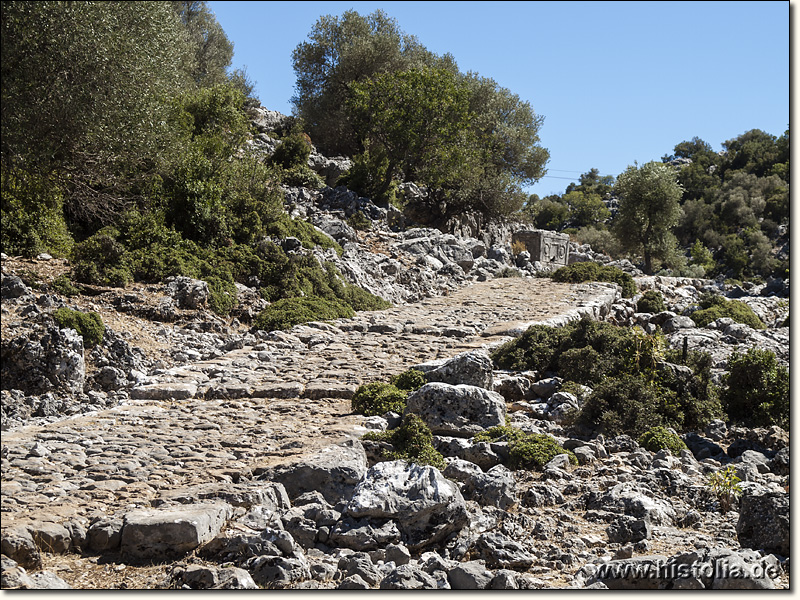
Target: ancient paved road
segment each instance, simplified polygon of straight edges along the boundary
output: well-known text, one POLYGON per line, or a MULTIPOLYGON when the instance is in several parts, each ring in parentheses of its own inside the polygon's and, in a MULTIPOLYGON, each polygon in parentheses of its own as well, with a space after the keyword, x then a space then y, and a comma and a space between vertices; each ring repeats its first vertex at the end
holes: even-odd
POLYGON ((258 345, 239 349, 219 358, 173 369, 155 377, 151 385, 135 390, 129 404, 43 426, 30 426, 2 434, 2 516, 4 528, 30 520, 64 523, 75 520, 86 526, 91 517, 149 505, 151 501, 180 494, 181 489, 194 484, 246 480, 260 467, 288 460, 323 446, 342 441, 357 431, 364 417, 350 414, 349 398, 360 383, 380 380, 425 361, 452 356, 467 349, 500 342, 508 328, 561 315, 614 297, 603 284, 567 285, 546 280, 514 278, 478 283, 447 296, 373 313, 359 313, 355 318, 270 334, 258 345))

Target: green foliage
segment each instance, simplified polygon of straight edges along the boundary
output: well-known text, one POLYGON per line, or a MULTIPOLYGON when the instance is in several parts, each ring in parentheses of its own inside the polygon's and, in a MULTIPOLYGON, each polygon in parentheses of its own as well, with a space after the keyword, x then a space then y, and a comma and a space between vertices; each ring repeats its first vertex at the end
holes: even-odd
POLYGON ((381 144, 373 144, 368 140, 364 141, 365 150, 353 157, 353 164, 349 170, 339 178, 337 184, 346 186, 360 195, 369 198, 378 205, 386 206, 399 204, 398 195, 398 186, 396 180, 392 179, 389 170, 389 161, 386 151, 381 144), (392 181, 387 189, 382 189, 387 179, 392 181))
POLYGON ((745 324, 755 329, 766 329, 765 325, 749 306, 743 302, 735 300, 728 300, 721 296, 710 294, 704 294, 701 298, 700 303, 701 309, 696 311, 690 315, 692 319, 698 327, 704 327, 718 318, 728 317, 739 323, 745 324))
POLYGON ((347 221, 348 225, 354 229, 358 230, 367 231, 371 230, 373 225, 372 221, 361 211, 356 211, 347 221))
POLYGON ((119 234, 118 230, 110 227, 103 229, 88 239, 74 246, 72 257, 73 263, 73 275, 77 281, 90 284, 123 287, 133 280, 130 270, 123 261, 126 252, 124 246, 117 241, 119 234))
POLYGON ((598 428, 613 437, 624 433, 638 437, 651 428, 663 425, 680 429, 682 425, 677 418, 676 396, 674 392, 663 388, 646 376, 626 374, 619 377, 606 379, 596 386, 582 408, 576 422, 598 428))
POLYGON ((765 427, 776 425, 788 430, 790 425, 789 380, 789 370, 778 364, 775 355, 771 351, 752 348, 745 354, 734 353, 729 359, 728 364, 729 371, 724 380, 724 387, 720 396, 723 405, 732 420, 765 427))
POLYGON ((404 415, 401 425, 396 429, 383 432, 370 432, 364 435, 362 439, 389 443, 395 449, 391 451, 382 453, 382 460, 402 460, 420 465, 429 465, 443 470, 446 465, 444 458, 432 445, 433 436, 430 430, 420 417, 412 413, 404 415))
POLYGON ((639 445, 647 450, 655 453, 663 449, 668 449, 673 456, 678 456, 682 450, 687 448, 685 444, 680 437, 664 428, 659 426, 646 431, 638 440, 639 445))
POLYGON ((41 174, 42 178, 50 178, 63 193, 67 222, 91 228, 97 221, 108 224, 134 194, 135 185, 147 179, 162 165, 169 161, 178 147, 168 99, 188 83, 181 63, 188 49, 182 25, 168 2, 2 2, 2 143, 2 168, 41 174))
POLYGON ((583 227, 576 232, 574 237, 579 244, 589 244, 594 251, 603 253, 613 257, 618 256, 621 252, 620 244, 614 235, 608 229, 599 229, 596 227, 583 227))
POLYGON ((312 149, 310 142, 304 134, 298 132, 294 132, 284 138, 270 158, 270 162, 283 168, 288 170, 296 167, 306 165, 312 149))
POLYGON ((233 58, 233 45, 205 1, 191 0, 174 0, 170 3, 183 24, 188 44, 188 51, 184 57, 184 69, 195 84, 201 87, 207 87, 228 81, 226 72, 233 58))
POLYGON ((664 300, 662 294, 656 290, 647 290, 637 302, 636 311, 642 313, 659 313, 665 310, 664 300))
POLYGON ((619 208, 614 224, 615 233, 625 249, 634 252, 642 251, 645 259, 645 272, 653 273, 653 259, 663 257, 678 243, 670 231, 678 222, 681 215, 680 201, 683 189, 677 181, 677 174, 671 167, 657 162, 649 162, 639 168, 630 165, 617 179, 615 190, 620 195, 619 208))
POLYGON ((80 290, 72 284, 71 280, 67 274, 62 274, 53 281, 51 285, 52 289, 57 293, 69 297, 80 295, 80 290))
POLYGON ((84 344, 88 349, 101 343, 105 332, 105 327, 99 314, 95 312, 85 313, 65 308, 59 308, 53 314, 53 318, 60 328, 65 329, 74 329, 84 339, 84 344))
POLYGON ((338 300, 310 296, 302 297, 284 298, 273 303, 261 312, 256 319, 255 325, 258 329, 267 331, 288 329, 296 325, 312 321, 320 321, 351 317, 355 314, 352 308, 343 302, 338 300))
POLYGON ((602 224, 610 218, 611 214, 609 210, 605 205, 600 195, 595 193, 587 193, 577 190, 573 190, 563 195, 561 199, 566 205, 569 211, 569 223, 571 227, 579 228, 593 225, 602 224))
POLYGON ((529 434, 509 447, 509 466, 513 469, 528 469, 541 468, 559 454, 567 454, 571 463, 577 466, 578 462, 576 456, 570 451, 566 450, 557 443, 555 439, 545 434, 529 434))
POLYGON ((3 225, 0 235, 0 250, 11 255, 35 256, 44 251, 56 256, 64 256, 69 254, 73 241, 67 228, 63 213, 63 198, 60 190, 53 181, 20 170, 6 169, 3 164, 1 182, 2 196, 0 211, 3 225))
POLYGON ((690 250, 691 259, 690 264, 702 267, 704 274, 712 272, 715 267, 715 262, 712 254, 698 238, 692 246, 690 250))
MULTIPOLYGON (((637 328, 625 328, 585 319, 558 328, 536 325, 531 327, 520 337, 496 349, 492 355, 495 366, 502 369, 552 371, 573 383, 591 386, 593 390, 574 419, 579 423, 604 429, 611 434, 627 433, 638 436, 654 426, 663 425, 682 429, 702 427, 722 412, 711 378, 709 356, 692 352, 685 361, 691 371, 681 370, 664 362, 661 349, 663 341, 659 336, 649 336, 637 328)), ((679 364, 682 360, 681 353, 667 352, 668 358, 679 364)))
POLYGON ((401 413, 404 411, 409 390, 400 388, 392 383, 374 382, 359 387, 351 400, 351 405, 353 412, 369 416, 380 416, 390 411, 401 413))
POLYGON ((588 261, 586 262, 575 263, 560 268, 552 273, 551 277, 554 281, 570 283, 581 283, 587 281, 599 281, 615 283, 621 286, 623 297, 632 297, 636 292, 636 285, 633 279, 630 275, 615 267, 608 266, 593 262, 588 261))
POLYGON ((346 104, 349 97, 349 84, 356 81, 364 81, 376 74, 404 70, 424 64, 433 56, 413 37, 402 32, 396 21, 380 10, 364 16, 353 10, 347 10, 339 17, 328 15, 319 18, 308 35, 308 40, 298 45, 292 53, 292 64, 297 77, 296 88, 297 92, 292 101, 316 145, 328 156, 341 155, 354 156, 359 150, 358 140, 349 124, 346 104))
POLYGON ((495 278, 518 278, 522 277, 522 273, 519 269, 512 267, 505 267, 494 274, 495 278))
POLYGON ((367 80, 351 84, 348 109, 358 136, 380 146, 388 159, 388 165, 377 190, 378 197, 382 197, 389 189, 392 179, 400 176, 404 180, 422 182, 434 189, 455 186, 457 181, 476 158, 469 150, 473 145, 469 128, 469 100, 467 90, 458 84, 456 76, 449 70, 423 67, 405 71, 381 73, 367 80))
POLYGON ((742 490, 739 484, 741 480, 736 474, 736 469, 734 465, 729 466, 710 474, 707 478, 706 484, 717 497, 720 505, 720 510, 724 515, 730 510, 737 499, 742 494, 742 490))
POLYGON ((511 426, 506 425, 491 428, 474 436, 473 442, 507 442, 509 446, 509 458, 507 462, 509 467, 514 470, 523 469, 539 469, 560 454, 567 454, 571 463, 577 465, 577 457, 570 451, 564 449, 550 435, 526 433, 519 429, 511 426))
POLYGON ((414 391, 425 385, 427 381, 424 373, 421 371, 413 369, 408 370, 403 372, 390 378, 390 383, 399 389, 404 390, 409 392, 414 391))
POLYGON ((525 210, 537 228, 555 231, 561 231, 566 227, 569 221, 569 208, 561 200, 558 196, 549 196, 529 205, 525 210))
POLYGON ((561 327, 553 327, 542 325, 531 326, 522 336, 503 345, 492 353, 492 360, 500 369, 519 370, 560 371, 565 379, 588 385, 599 382, 604 376, 626 373, 636 373, 643 369, 652 369, 657 361, 661 342, 659 338, 645 335, 640 329, 618 327, 611 324, 584 318, 561 327))
POLYGON ((325 16, 318 20, 305 43, 298 45, 293 54, 298 94, 292 99, 316 144, 328 155, 341 154, 357 156, 352 172, 347 176, 348 186, 380 203, 393 203, 393 182, 398 178, 427 185, 432 197, 409 209, 416 219, 429 222, 470 209, 489 215, 508 215, 518 210, 524 202, 523 188, 542 177, 549 153, 539 145, 538 133, 543 121, 526 102, 491 80, 472 73, 461 74, 451 56, 437 57, 400 30, 396 22, 380 10, 365 17, 354 11, 347 11, 340 17, 325 16))

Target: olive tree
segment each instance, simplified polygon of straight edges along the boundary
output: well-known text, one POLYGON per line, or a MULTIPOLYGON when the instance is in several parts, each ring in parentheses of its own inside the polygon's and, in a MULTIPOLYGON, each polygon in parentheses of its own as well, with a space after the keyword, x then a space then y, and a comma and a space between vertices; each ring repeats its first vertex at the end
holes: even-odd
POLYGON ((446 70, 423 67, 395 73, 383 73, 365 81, 352 84, 348 106, 355 129, 360 138, 380 145, 388 160, 379 193, 387 191, 393 178, 399 176, 406 180, 424 183, 436 191, 457 186, 458 179, 468 176, 468 171, 475 162, 474 145, 469 138, 471 131, 467 89, 459 84, 454 74, 446 70))
MULTIPOLYGON (((65 210, 72 220, 84 224, 98 220, 108 222, 117 214, 132 182, 154 173, 174 145, 169 98, 185 85, 185 73, 181 68, 187 47, 181 22, 168 2, 47 2, 15 1, 2 3, 2 163, 3 172, 38 172, 34 180, 48 179, 65 193, 65 210)), ((8 177, 4 181, 22 181, 24 177, 8 177)))
POLYGON ((643 252, 646 273, 652 273, 654 258, 665 258, 675 252, 676 238, 670 231, 678 222, 682 214, 680 203, 682 188, 677 181, 677 173, 673 168, 665 164, 653 161, 640 166, 629 166, 617 179, 615 190, 620 199, 618 213, 615 219, 614 230, 624 249, 631 252, 643 252))
POLYGON ((320 149, 326 153, 352 155, 361 149, 347 118, 346 102, 350 96, 350 84, 363 81, 379 73, 402 71, 428 63, 431 56, 415 37, 403 33, 396 21, 379 9, 365 17, 352 10, 347 10, 340 17, 327 15, 318 19, 308 36, 308 40, 298 45, 292 53, 293 67, 297 77, 295 94, 292 98, 296 113, 304 120, 306 130, 320 149))

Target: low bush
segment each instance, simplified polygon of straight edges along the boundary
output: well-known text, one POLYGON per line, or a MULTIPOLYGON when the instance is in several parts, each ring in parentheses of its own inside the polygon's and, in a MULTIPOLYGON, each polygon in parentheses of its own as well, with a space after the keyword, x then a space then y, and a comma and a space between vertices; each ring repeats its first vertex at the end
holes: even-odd
POLYGON ((85 347, 90 348, 95 346, 101 343, 105 332, 105 327, 99 314, 95 312, 85 313, 65 308, 59 308, 53 314, 53 318, 60 328, 67 329, 74 329, 83 338, 85 347))
POLYGON ((617 378, 608 378, 595 387, 583 406, 576 420, 580 424, 586 425, 600 430, 609 436, 625 434, 638 437, 655 426, 671 426, 677 429, 681 427, 677 417, 676 394, 669 390, 640 375, 627 374, 617 378))
POLYGON ((255 320, 256 328, 266 331, 289 329, 296 325, 313 321, 321 321, 352 317, 355 313, 351 307, 341 301, 310 296, 302 297, 284 298, 273 303, 261 312, 255 320))
POLYGON ((726 317, 730 318, 739 323, 747 325, 755 329, 766 329, 765 325, 749 306, 743 302, 732 300, 728 300, 718 295, 704 294, 701 298, 700 303, 701 309, 696 311, 690 315, 692 320, 696 323, 698 327, 704 327, 719 318, 726 317))
POLYGON ((533 469, 542 467, 559 454, 566 454, 572 464, 578 465, 577 457, 572 452, 561 447, 555 439, 545 434, 527 434, 526 436, 509 447, 509 467, 513 469, 533 469))
POLYGON ((721 469, 708 475, 706 483, 707 487, 717 496, 719 503, 721 513, 726 514, 732 507, 742 493, 740 484, 741 480, 736 473, 736 467, 733 465, 728 465, 725 469, 721 469))
POLYGON ((632 277, 618 268, 587 261, 587 262, 574 263, 558 269, 551 274, 551 278, 555 281, 569 283, 581 283, 587 281, 595 281, 616 283, 621 286, 623 297, 632 297, 636 292, 636 285, 632 277))
POLYGON ((425 374, 421 371, 413 369, 410 369, 406 371, 390 378, 390 383, 399 389, 410 392, 415 391, 427 383, 425 374))
POLYGON ((657 452, 665 448, 669 450, 673 456, 678 456, 681 450, 688 448, 678 435, 669 431, 663 427, 657 426, 644 433, 638 440, 639 445, 649 451, 653 452, 657 452))
POLYGON ((728 362, 729 371, 724 380, 724 384, 720 397, 723 406, 732 420, 755 426, 767 427, 775 425, 789 431, 790 416, 789 395, 789 370, 778 363, 774 353, 770 351, 752 348, 744 354, 734 352, 728 362))
POLYGON ((72 282, 67 274, 62 274, 51 282, 51 287, 55 292, 68 297, 79 295, 80 291, 72 282))
POLYGON ((618 327, 609 323, 599 322, 584 318, 561 327, 538 325, 531 326, 522 336, 498 348, 491 355, 495 365, 500 369, 519 370, 557 371, 566 379, 590 386, 607 376, 616 376, 622 373, 635 373, 643 369, 653 369, 663 340, 657 336, 649 336, 639 329, 618 327))
POLYGON ((507 424, 503 426, 497 426, 475 435, 472 441, 479 442, 507 442, 509 447, 509 458, 507 462, 508 467, 515 470, 522 469, 538 469, 560 454, 567 454, 571 463, 577 465, 577 457, 570 451, 566 450, 558 444, 554 438, 544 434, 534 434, 526 433, 519 429, 507 424))
POLYGON ((522 277, 522 273, 519 269, 512 267, 505 267, 494 274, 496 278, 518 278, 522 277))
POLYGON ((411 413, 405 415, 399 428, 383 432, 370 432, 364 435, 362 439, 388 443, 393 447, 393 451, 383 452, 381 458, 385 460, 403 460, 421 465, 429 465, 443 470, 446 465, 444 458, 432 445, 433 436, 429 428, 418 415, 411 413))
POLYGON ((653 290, 647 290, 637 302, 636 311, 642 313, 659 313, 665 310, 664 300, 662 295, 659 291, 653 290))
POLYGON ((390 383, 376 382, 368 384, 361 385, 351 399, 351 407, 353 412, 367 416, 380 416, 390 411, 402 413, 405 409, 408 392, 390 383))

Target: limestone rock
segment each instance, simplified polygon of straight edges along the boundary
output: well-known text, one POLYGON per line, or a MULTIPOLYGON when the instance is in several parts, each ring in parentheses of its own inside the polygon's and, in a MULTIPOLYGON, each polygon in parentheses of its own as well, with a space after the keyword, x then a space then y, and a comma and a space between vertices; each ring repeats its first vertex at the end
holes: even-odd
POLYGON ((434 435, 469 437, 486 429, 504 424, 506 410, 505 399, 495 392, 469 385, 454 385, 433 382, 425 385, 408 396, 405 412, 418 414, 430 428, 434 435))
POLYGON ((464 500, 455 483, 444 478, 438 470, 432 467, 408 464, 404 461, 390 461, 377 464, 368 471, 363 480, 357 487, 344 513, 354 518, 393 519, 403 534, 404 543, 413 551, 440 541, 463 528, 468 522, 464 500))
POLYGON ((120 548, 123 553, 136 558, 149 559, 174 558, 185 554, 214 538, 225 524, 230 516, 230 506, 221 503, 180 506, 162 509, 144 510, 136 510, 125 514, 120 548))

